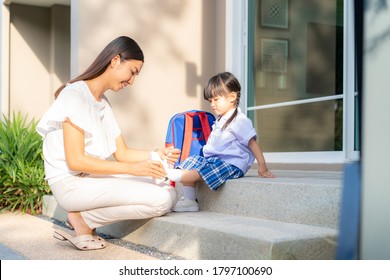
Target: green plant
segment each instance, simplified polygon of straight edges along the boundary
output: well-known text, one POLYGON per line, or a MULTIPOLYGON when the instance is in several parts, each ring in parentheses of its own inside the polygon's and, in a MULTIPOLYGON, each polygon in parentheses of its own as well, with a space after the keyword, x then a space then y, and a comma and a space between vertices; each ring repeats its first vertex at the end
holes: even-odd
POLYGON ((44 178, 44 168, 42 148, 42 138, 35 130, 37 123, 35 120, 27 121, 27 116, 23 117, 20 112, 16 114, 13 113, 12 119, 4 116, 2 121, 0 121, 0 209, 13 211, 16 210, 33 214, 42 212, 42 196, 51 192, 44 178))

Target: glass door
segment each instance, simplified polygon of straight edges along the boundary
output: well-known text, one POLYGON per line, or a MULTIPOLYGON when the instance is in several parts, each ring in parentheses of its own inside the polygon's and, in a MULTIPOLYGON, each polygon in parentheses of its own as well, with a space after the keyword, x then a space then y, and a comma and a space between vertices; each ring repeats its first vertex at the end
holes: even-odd
POLYGON ((299 159, 303 161, 340 162, 353 157, 353 152, 359 148, 356 146, 354 110, 355 105, 354 42, 350 32, 345 36, 347 29, 353 31, 353 9, 344 4, 344 0, 248 0, 248 86, 247 113, 255 125, 263 151, 270 154, 266 158, 281 156, 285 159, 292 155, 295 160, 299 159), (347 48, 352 51, 345 52, 347 48))

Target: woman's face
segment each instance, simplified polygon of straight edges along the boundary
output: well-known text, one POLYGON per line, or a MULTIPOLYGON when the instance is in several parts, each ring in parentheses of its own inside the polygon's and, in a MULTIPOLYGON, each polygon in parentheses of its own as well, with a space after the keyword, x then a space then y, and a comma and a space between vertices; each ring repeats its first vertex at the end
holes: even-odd
POLYGON ((139 74, 142 68, 143 64, 143 62, 138 60, 128 60, 122 61, 118 59, 114 61, 114 65, 113 69, 115 70, 114 80, 113 78, 112 81, 111 89, 115 91, 118 91, 124 88, 128 85, 132 85, 134 81, 136 76, 139 74))

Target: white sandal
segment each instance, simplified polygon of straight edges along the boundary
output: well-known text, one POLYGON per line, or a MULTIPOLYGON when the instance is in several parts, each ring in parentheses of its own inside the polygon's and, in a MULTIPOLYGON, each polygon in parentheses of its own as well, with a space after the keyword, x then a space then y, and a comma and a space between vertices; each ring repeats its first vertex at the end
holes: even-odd
POLYGON ((83 251, 92 250, 102 249, 106 247, 106 243, 103 239, 102 241, 96 239, 91 235, 82 235, 74 237, 67 233, 59 230, 55 230, 53 237, 61 241, 68 241, 78 249, 83 251))
MULTIPOLYGON (((96 229, 93 229, 92 231, 92 235, 96 240, 101 241, 105 241, 102 237, 98 236, 96 232, 96 229)), ((74 230, 74 229, 73 225, 68 221, 70 220, 66 220, 65 223, 65 224, 69 229, 74 230)))

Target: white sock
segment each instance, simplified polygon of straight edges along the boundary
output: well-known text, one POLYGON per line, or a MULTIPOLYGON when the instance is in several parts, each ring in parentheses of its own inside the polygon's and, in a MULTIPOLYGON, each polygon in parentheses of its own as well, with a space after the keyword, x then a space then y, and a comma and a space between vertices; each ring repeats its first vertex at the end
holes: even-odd
POLYGON ((196 199, 196 191, 195 187, 185 186, 183 186, 183 195, 184 197, 195 201, 196 199))
POLYGON ((182 177, 182 170, 180 169, 166 169, 168 179, 174 182, 180 182, 182 177))

